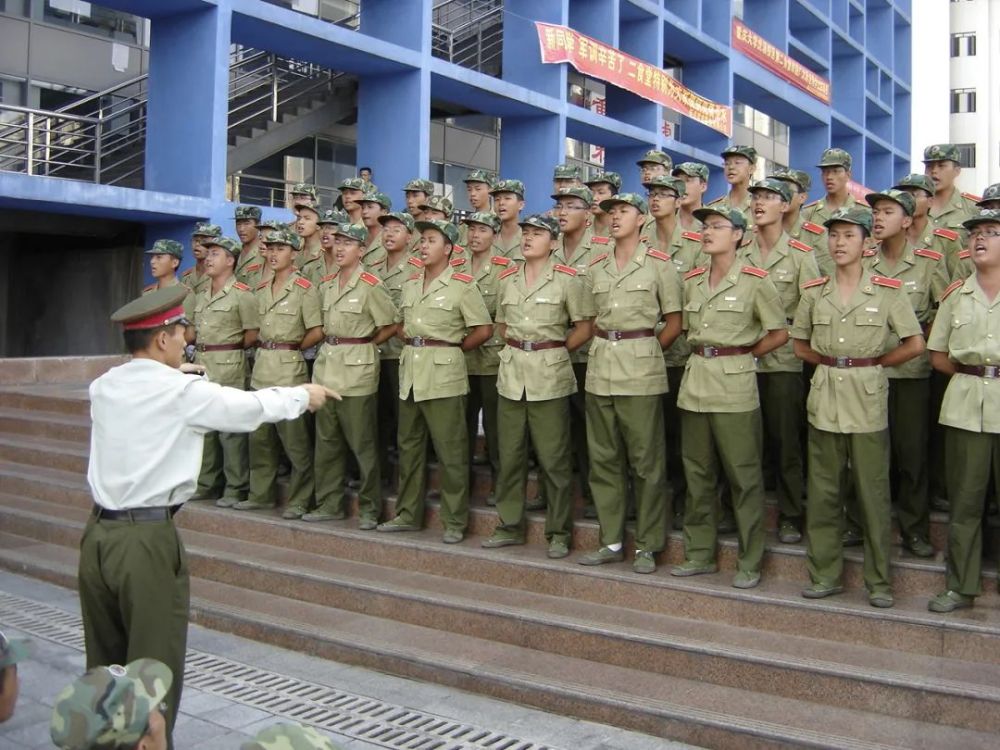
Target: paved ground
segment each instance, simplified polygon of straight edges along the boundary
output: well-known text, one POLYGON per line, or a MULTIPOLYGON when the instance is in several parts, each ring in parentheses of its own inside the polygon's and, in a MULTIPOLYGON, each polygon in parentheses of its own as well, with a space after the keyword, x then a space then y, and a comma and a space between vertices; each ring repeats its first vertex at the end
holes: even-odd
MULTIPOLYGON (((442 748, 505 748, 531 750, 678 750, 687 746, 602 725, 558 716, 436 685, 398 678, 293 652, 192 625, 189 637, 188 674, 175 736, 177 750, 238 750, 241 743, 265 726, 294 718, 316 725, 347 750, 417 746, 420 737, 445 739, 442 748)), ((0 627, 8 636, 32 639, 32 656, 19 667, 21 694, 13 720, 0 726, 0 747, 9 750, 51 747, 47 729, 54 695, 83 671, 82 635, 79 629, 79 605, 75 592, 21 576, 0 572, 0 627)))

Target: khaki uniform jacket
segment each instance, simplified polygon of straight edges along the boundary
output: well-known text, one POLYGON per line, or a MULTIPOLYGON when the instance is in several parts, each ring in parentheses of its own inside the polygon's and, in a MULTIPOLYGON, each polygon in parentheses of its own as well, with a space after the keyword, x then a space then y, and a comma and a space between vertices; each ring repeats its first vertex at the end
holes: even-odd
MULTIPOLYGON (((385 288, 394 306, 398 310, 402 301, 402 292, 404 284, 412 275, 423 267, 421 260, 405 252, 393 268, 386 264, 382 276, 385 288)), ((399 360, 403 347, 403 342, 395 336, 379 346, 380 360, 399 360)))
MULTIPOLYGON (((319 294, 316 287, 297 272, 293 272, 281 288, 274 290, 272 281, 261 282, 255 291, 260 321, 259 340, 263 342, 300 343, 309 329, 322 325, 322 319, 319 294)), ((256 353, 251 380, 251 389, 258 389, 275 386, 293 386, 308 382, 307 367, 301 350, 271 350, 260 348, 256 353)))
MULTIPOLYGON (((935 351, 946 352, 953 361, 966 365, 997 366, 1000 362, 1000 298, 990 301, 979 285, 975 276, 953 282, 943 299, 928 341, 928 348, 935 351)), ((950 378, 942 405, 939 422, 944 425, 979 433, 1000 433, 1000 380, 958 373, 950 378)))
POLYGON ((523 261, 522 244, 522 231, 519 226, 516 233, 509 242, 505 242, 498 231, 495 242, 500 248, 501 254, 516 261, 523 261))
POLYGON ((964 279, 971 275, 975 270, 971 260, 971 253, 966 249, 965 244, 968 235, 964 230, 960 231, 944 228, 935 228, 928 223, 917 245, 921 247, 933 250, 944 255, 947 272, 950 281, 964 279))
POLYGON ((300 268, 299 272, 312 283, 318 287, 321 287, 320 292, 322 295, 322 287, 329 282, 331 276, 337 273, 339 269, 332 261, 332 251, 329 255, 324 251, 319 257, 309 261, 300 268))
MULTIPOLYGON (((765 261, 759 246, 757 235, 753 235, 752 241, 740 249, 737 261, 761 268, 768 272, 769 277, 777 291, 783 307, 786 327, 791 327, 800 297, 801 285, 821 276, 811 249, 807 244, 791 239, 784 231, 765 261)), ((759 372, 802 372, 802 362, 794 355, 791 340, 758 361, 757 366, 759 372)))
MULTIPOLYGON (((524 268, 513 265, 502 273, 500 302, 497 309, 497 322, 507 325, 506 337, 514 340, 539 342, 565 339, 571 326, 576 322, 593 318, 595 311, 591 293, 575 269, 551 260, 530 290, 526 282, 524 268)), ((500 364, 497 390, 501 396, 513 400, 541 401, 569 396, 577 392, 577 384, 568 350, 563 347, 528 352, 507 346, 499 352, 500 364)))
POLYGON ((180 281, 191 289, 195 294, 199 294, 207 287, 211 285, 211 279, 206 275, 198 272, 196 267, 192 267, 181 273, 180 281))
POLYGON ((719 208, 735 208, 740 210, 746 218, 749 227, 753 226, 754 218, 750 208, 752 196, 749 192, 744 201, 739 205, 733 205, 730 200, 730 192, 717 198, 706 204, 706 207, 719 208))
POLYGON ((469 329, 476 326, 492 324, 492 320, 477 286, 471 276, 446 269, 424 291, 424 271, 412 275, 403 285, 401 302, 395 322, 401 322, 406 337, 422 337, 451 342, 456 346, 444 347, 414 347, 405 344, 400 357, 400 398, 405 399, 412 395, 415 401, 463 395, 469 391, 465 357, 459 345, 469 329))
MULTIPOLYGON (((503 272, 517 265, 514 261, 501 255, 494 255, 486 260, 478 272, 473 273, 471 266, 471 253, 465 253, 470 256, 469 262, 464 263, 461 270, 473 276, 492 319, 496 320, 501 285, 500 277, 503 272)), ((500 367, 500 352, 505 344, 495 330, 490 339, 476 349, 465 353, 468 375, 497 375, 500 367)))
MULTIPOLYGON (((242 344, 245 331, 260 328, 258 306, 254 293, 244 284, 231 277, 217 294, 212 295, 211 284, 200 293, 190 296, 185 304, 192 309, 188 316, 194 324, 197 332, 196 344, 242 344)), ((241 348, 236 350, 216 351, 196 351, 195 362, 205 367, 208 378, 214 383, 244 390, 246 372, 245 351, 241 348)))
POLYGON ((821 274, 826 275, 832 275, 835 271, 835 266, 829 253, 829 242, 826 228, 822 225, 803 220, 801 214, 788 234, 791 238, 809 245, 813 251, 813 256, 821 274))
MULTIPOLYGON (((829 219, 836 209, 830 207, 825 198, 809 203, 802 207, 801 212, 801 216, 803 220, 822 227, 825 221, 829 219)), ((848 193, 845 203, 843 204, 843 208, 848 209, 858 206, 867 210, 868 206, 857 201, 852 194, 848 193)))
POLYGON ((965 196, 957 187, 953 187, 951 198, 935 215, 933 207, 928 216, 929 222, 933 228, 947 228, 964 234, 963 222, 979 213, 979 209, 973 200, 965 196))
MULTIPOLYGON (((889 267, 878 251, 866 251, 863 263, 867 273, 900 280, 902 284, 902 290, 909 300, 919 322, 925 332, 933 321, 938 301, 949 284, 945 260, 940 253, 921 248, 915 248, 908 242, 900 260, 893 269, 889 267)), ((888 378, 918 379, 930 377, 931 372, 929 356, 926 352, 898 367, 886 369, 888 378)), ((887 345, 887 351, 899 345, 899 338, 891 335, 887 345)))
MULTIPOLYGON (((681 311, 681 280, 668 256, 640 242, 632 257, 620 272, 617 266, 613 248, 592 260, 585 278, 593 294, 596 314, 595 325, 605 331, 630 331, 656 328, 666 314, 681 311)), ((585 391, 602 396, 661 395, 669 390, 661 346, 655 336, 615 341, 594 337, 590 348, 585 391)))
MULTIPOLYGON (((835 279, 822 277, 805 285, 791 332, 793 338, 809 341, 812 348, 822 356, 865 358, 878 357, 897 346, 890 341, 921 334, 920 325, 900 281, 865 275, 846 306, 841 301, 835 279)), ((807 417, 810 425, 824 431, 843 434, 877 432, 888 428, 888 382, 886 372, 881 366, 838 368, 820 364, 816 367, 807 401, 807 417)))
MULTIPOLYGON (((595 234, 592 227, 588 226, 580 242, 575 249, 572 256, 567 258, 564 241, 564 235, 561 234, 557 242, 557 247, 553 254, 554 262, 574 268, 578 274, 585 275, 591 263, 596 256, 613 248, 614 244, 610 238, 595 234)), ((590 346, 590 342, 588 342, 569 355, 572 363, 587 363, 590 346)))
MULTIPOLYGON (((163 284, 163 288, 167 288, 180 285, 185 286, 175 275, 165 283, 163 284)), ((161 287, 157 283, 153 283, 144 287, 141 294, 144 296, 156 290, 161 287)))
POLYGON ((238 280, 254 289, 264 280, 264 273, 269 270, 260 251, 260 246, 255 243, 251 253, 243 252, 237 259, 234 273, 238 280))
POLYGON ((361 258, 361 263, 365 269, 379 276, 385 273, 387 263, 388 253, 381 241, 381 237, 378 237, 370 247, 366 249, 361 258))
MULTIPOLYGON (((375 275, 362 269, 359 264, 343 287, 340 283, 340 271, 331 275, 321 291, 321 309, 325 336, 361 338, 374 336, 379 328, 394 324, 396 309, 383 282, 375 275)), ((377 347, 374 343, 350 344, 331 344, 325 341, 321 345, 313 368, 313 381, 329 387, 344 396, 364 396, 377 393, 380 368, 377 347)))
MULTIPOLYGON (((766 271, 744 264, 738 256, 728 274, 713 289, 709 287, 710 265, 696 268, 685 275, 683 289, 683 326, 691 346, 751 347, 770 331, 785 328, 785 313, 778 294, 766 271)), ((752 411, 759 407, 755 361, 752 354, 744 354, 707 358, 693 353, 687 361, 678 396, 678 407, 693 412, 730 413, 752 411)))
POLYGON ((324 253, 321 246, 317 242, 317 246, 311 250, 307 250, 305 247, 296 254, 293 261, 295 268, 301 271, 305 266, 323 257, 324 253))

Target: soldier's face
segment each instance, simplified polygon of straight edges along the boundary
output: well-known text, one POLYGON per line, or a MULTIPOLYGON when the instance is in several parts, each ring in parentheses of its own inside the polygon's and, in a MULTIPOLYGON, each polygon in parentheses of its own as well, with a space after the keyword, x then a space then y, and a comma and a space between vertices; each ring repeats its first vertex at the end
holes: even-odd
POLYGON ((796 182, 789 181, 785 181, 791 192, 790 211, 796 211, 804 204, 808 196, 808 193, 802 191, 796 182))
POLYGON ((338 226, 335 224, 324 224, 319 226, 320 236, 320 243, 322 248, 327 251, 332 250, 335 236, 338 226))
POLYGON ((590 206, 577 197, 558 199, 554 208, 556 217, 563 232, 573 233, 585 227, 590 214, 589 212, 590 206))
POLYGON ((654 187, 648 192, 650 214, 656 218, 663 218, 675 215, 678 207, 678 197, 675 191, 668 188, 660 187, 654 187))
POLYGON ((150 256, 150 268, 152 276, 157 279, 172 275, 178 266, 180 261, 175 256, 165 253, 157 253, 150 256))
POLYGON ((472 253, 477 254, 489 251, 493 244, 495 234, 492 228, 484 224, 476 222, 471 222, 467 224, 467 242, 468 248, 472 253))
POLYGON ((225 273, 226 270, 234 266, 235 260, 228 252, 221 247, 217 246, 212 246, 207 252, 204 268, 205 274, 211 278, 215 278, 225 273))
POLYGON ((201 236, 192 236, 192 254, 196 261, 204 260, 207 254, 206 250, 203 244, 202 244, 205 238, 201 236))
POLYGON ((640 166, 640 182, 645 183, 651 181, 654 177, 667 174, 667 165, 654 162, 643 162, 640 166))
POLYGON ((729 155, 724 158, 724 174, 725 178, 730 185, 734 185, 749 182, 752 174, 753 165, 747 157, 739 155, 729 155))
POLYGON ((451 245, 447 243, 443 234, 435 229, 426 229, 421 232, 420 250, 420 254, 425 265, 434 268, 438 267, 447 263, 449 254, 451 249, 451 245))
POLYGON ((155 344, 160 348, 164 358, 164 363, 171 367, 178 368, 184 362, 186 341, 185 336, 186 326, 178 324, 157 335, 154 340, 155 344))
POLYGON ((350 212, 357 210, 359 208, 358 201, 363 195, 362 190, 346 188, 341 191, 341 196, 343 203, 344 209, 350 212))
POLYGON ((860 261, 867 239, 863 228, 855 224, 844 222, 835 222, 830 225, 828 232, 828 248, 830 256, 838 267, 845 267, 860 261))
POLYGON ((829 166, 821 168, 821 176, 826 192, 832 195, 841 193, 847 188, 847 184, 850 178, 850 172, 842 166, 829 166))
POLYGON ((292 201, 295 212, 298 213, 299 208, 302 206, 315 206, 316 202, 310 194, 292 193, 292 201))
POLYGON ((363 252, 363 245, 359 241, 344 235, 337 235, 334 242, 334 261, 339 268, 349 268, 353 269, 360 261, 361 256, 363 252))
POLYGON ((702 248, 705 253, 711 255, 721 254, 735 251, 737 244, 741 239, 740 230, 722 216, 709 215, 702 227, 702 248))
POLYGON ((961 167, 956 162, 949 160, 939 160, 925 163, 925 175, 929 177, 934 182, 936 190, 940 191, 945 190, 950 190, 961 171, 961 167))
POLYGON ((697 207, 701 205, 704 193, 707 188, 707 182, 696 176, 692 176, 682 172, 674 175, 684 180, 686 187, 685 195, 679 199, 679 205, 683 207, 697 207))
POLYGON ((251 244, 257 237, 259 232, 257 222, 252 219, 237 219, 235 222, 235 229, 238 237, 243 245, 251 244))
POLYGON ((290 245, 273 243, 268 245, 268 253, 267 257, 269 265, 275 273, 281 272, 291 267, 293 263, 295 252, 290 245))
POLYGON ((971 251, 973 263, 978 270, 984 270, 1000 266, 1000 222, 985 222, 974 226, 970 231, 968 247, 971 251))
POLYGON ((508 192, 501 192, 494 195, 494 205, 495 211, 502 221, 513 221, 517 219, 520 212, 523 208, 524 202, 516 193, 508 192))
POLYGON ((400 251, 406 248, 409 242, 410 236, 405 224, 396 220, 391 220, 384 223, 381 237, 383 245, 388 251, 393 252, 400 251))
POLYGON ((312 211, 305 208, 299 214, 295 224, 295 230, 298 235, 303 238, 309 238, 316 234, 319 228, 318 223, 319 217, 312 211))
POLYGON ((420 205, 426 202, 428 197, 424 191, 407 190, 409 191, 405 191, 405 199, 408 212, 412 215, 421 215, 420 205))
POLYGON ((550 232, 544 229, 533 226, 524 226, 522 229, 522 252, 526 260, 532 260, 548 257, 554 248, 556 243, 550 232))
POLYGON ((378 225, 378 217, 382 215, 382 206, 378 203, 370 201, 364 201, 360 203, 362 223, 370 230, 378 225))
POLYGON ((591 207, 591 213, 595 216, 599 216, 605 214, 599 205, 601 201, 611 198, 614 194, 614 188, 610 183, 602 182, 589 185, 593 195, 594 201, 591 207))
POLYGON ((448 218, 444 212, 436 209, 427 208, 423 211, 422 218, 423 221, 429 221, 434 220, 447 221, 448 218))
POLYGON ((610 218, 612 238, 622 239, 638 233, 641 225, 642 215, 637 207, 623 203, 617 203, 608 212, 610 218))
POLYGON ((895 236, 907 229, 912 222, 912 218, 908 216, 901 205, 891 200, 877 200, 872 209, 873 235, 875 239, 881 241, 895 236))
POLYGON ((470 204, 475 211, 485 211, 489 209, 490 202, 489 187, 485 182, 467 182, 466 185, 468 199, 470 204))
POLYGON ((141 739, 137 746, 138 750, 166 750, 167 746, 166 733, 166 722, 164 717, 158 710, 154 710, 148 717, 148 728, 147 732, 141 739))
POLYGON ((579 180, 574 178, 556 178, 553 182, 553 193, 557 193, 562 189, 580 186, 581 184, 579 180))
POLYGON ((755 224, 759 227, 769 226, 781 221, 783 214, 789 209, 789 203, 784 201, 780 195, 769 190, 754 190, 751 195, 751 211, 755 218, 755 224))
POLYGON ((913 196, 915 203, 914 218, 921 218, 927 216, 929 210, 931 197, 925 190, 918 188, 901 188, 906 192, 913 196))

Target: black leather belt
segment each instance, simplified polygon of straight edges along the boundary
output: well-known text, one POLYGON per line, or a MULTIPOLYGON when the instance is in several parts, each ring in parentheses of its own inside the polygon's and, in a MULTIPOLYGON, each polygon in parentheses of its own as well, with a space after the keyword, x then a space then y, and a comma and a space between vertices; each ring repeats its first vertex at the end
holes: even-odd
POLYGON ((138 508, 127 510, 115 510, 107 509, 95 504, 92 510, 92 516, 100 520, 143 522, 152 522, 170 520, 179 511, 183 504, 168 506, 138 508))
POLYGON ((1000 367, 993 365, 983 366, 985 365, 972 365, 956 364, 955 367, 957 372, 974 376, 995 379, 1000 377, 1000 367))

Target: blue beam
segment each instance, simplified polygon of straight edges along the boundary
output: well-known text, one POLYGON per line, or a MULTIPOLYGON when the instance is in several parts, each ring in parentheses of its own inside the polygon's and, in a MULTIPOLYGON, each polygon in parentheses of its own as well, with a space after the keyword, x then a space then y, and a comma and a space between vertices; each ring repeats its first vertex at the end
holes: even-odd
POLYGON ((500 177, 521 179, 525 186, 525 215, 545 211, 551 206, 553 167, 564 160, 565 152, 566 121, 564 116, 546 115, 537 117, 519 118, 504 118, 501 129, 501 146, 500 177))

